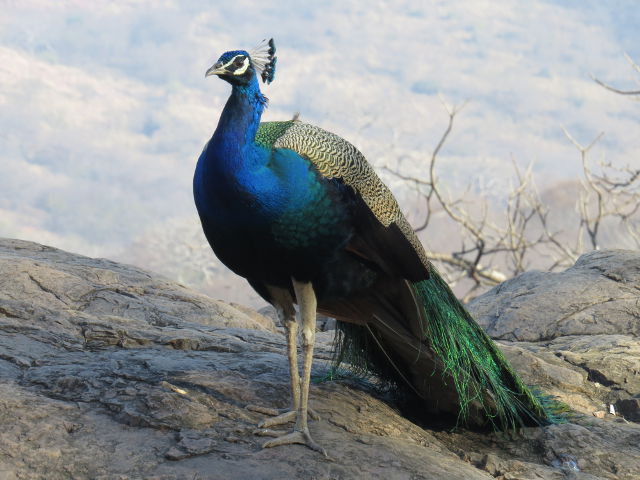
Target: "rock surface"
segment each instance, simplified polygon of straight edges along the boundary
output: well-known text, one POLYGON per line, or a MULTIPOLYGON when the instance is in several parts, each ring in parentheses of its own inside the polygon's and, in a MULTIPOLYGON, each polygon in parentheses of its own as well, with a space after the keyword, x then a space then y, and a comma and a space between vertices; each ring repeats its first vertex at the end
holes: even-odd
POLYGON ((608 250, 592 252, 581 257, 574 266, 561 273, 527 272, 498 286, 472 302, 469 307, 477 320, 494 339, 499 339, 509 357, 525 374, 525 381, 539 385, 550 393, 557 395, 578 411, 589 413, 610 409, 609 405, 622 412, 627 419, 633 421, 640 419, 640 293, 640 252, 608 250))
MULTIPOLYGON (((525 274, 526 286, 518 287, 517 279, 477 300, 473 308, 490 331, 504 339, 505 352, 528 380, 559 396, 579 412, 569 423, 511 433, 444 432, 422 428, 401 417, 395 409, 364 387, 339 381, 313 384, 310 401, 323 419, 310 423, 313 436, 330 452, 330 460, 301 446, 261 450, 262 438, 253 434, 262 415, 245 408, 247 404, 284 407, 288 404, 288 376, 284 340, 270 319, 244 309, 217 302, 144 271, 105 260, 82 257, 32 243, 15 240, 0 240, 0 479, 201 479, 492 479, 637 479, 640 471, 640 425, 606 413, 600 419, 592 415, 595 408, 609 412, 605 401, 623 402, 632 412, 638 395, 637 305, 619 300, 610 303, 620 320, 606 322, 605 309, 589 317, 587 301, 579 295, 605 274, 589 274, 590 257, 583 257, 574 269, 583 269, 584 283, 558 301, 575 305, 573 322, 586 322, 584 329, 563 319, 573 310, 552 309, 554 288, 544 288, 525 274), (538 293, 538 317, 528 317, 527 330, 518 330, 517 315, 510 316, 513 335, 490 305, 514 305, 525 288, 538 293), (531 324, 542 318, 539 334, 531 324)), ((637 272, 640 255, 599 252, 594 258, 611 263, 621 255, 617 293, 612 290, 612 298, 622 298, 640 288, 637 272)), ((320 332, 314 372, 321 375, 328 356, 331 334, 320 332)), ((554 277, 540 277, 542 283, 554 277)))

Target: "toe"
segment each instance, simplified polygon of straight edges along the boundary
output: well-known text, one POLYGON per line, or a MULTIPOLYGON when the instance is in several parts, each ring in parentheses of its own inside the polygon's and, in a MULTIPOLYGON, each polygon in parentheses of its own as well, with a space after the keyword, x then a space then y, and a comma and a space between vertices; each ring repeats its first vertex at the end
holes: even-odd
POLYGON ((247 410, 267 415, 276 416, 280 414, 281 412, 280 410, 273 408, 266 407, 258 405, 257 405, 250 404, 245 407, 247 410))
POLYGON ((296 420, 296 411, 289 411, 280 415, 273 417, 265 419, 258 424, 258 428, 266 428, 274 426, 279 425, 285 424, 296 420))
POLYGON ((263 448, 270 448, 278 446, 296 444, 304 445, 313 450, 323 454, 323 455, 328 458, 326 450, 317 444, 311 437, 308 431, 303 432, 303 431, 294 430, 293 432, 268 441, 263 444, 263 448))

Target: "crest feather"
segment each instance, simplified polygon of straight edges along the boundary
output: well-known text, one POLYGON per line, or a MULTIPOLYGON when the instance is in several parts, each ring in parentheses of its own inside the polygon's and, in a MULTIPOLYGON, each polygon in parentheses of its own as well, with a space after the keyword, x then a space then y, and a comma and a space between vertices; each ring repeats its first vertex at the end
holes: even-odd
POLYGON ((250 57, 257 74, 260 75, 263 81, 264 82, 269 84, 273 81, 275 74, 275 67, 277 59, 274 54, 276 50, 273 38, 268 40, 264 39, 259 45, 249 52, 250 57))

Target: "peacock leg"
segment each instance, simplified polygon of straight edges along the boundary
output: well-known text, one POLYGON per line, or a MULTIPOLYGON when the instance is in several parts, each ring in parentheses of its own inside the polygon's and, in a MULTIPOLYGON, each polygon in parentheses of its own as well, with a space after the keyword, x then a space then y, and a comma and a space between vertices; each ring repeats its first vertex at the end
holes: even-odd
MULTIPOLYGON (((287 349, 290 372, 290 384, 292 400, 292 405, 291 409, 278 410, 273 410, 274 417, 264 419, 258 424, 258 428, 267 428, 288 423, 288 422, 295 421, 300 402, 300 378, 298 370, 297 353, 297 346, 296 342, 298 329, 298 325, 295 318, 295 311, 290 293, 286 290, 269 286, 269 292, 274 300, 274 304, 279 320, 285 327, 287 339, 287 349)), ((320 418, 312 410, 309 415, 316 420, 320 418)), ((267 409, 260 408, 259 411, 266 412, 267 409)))
POLYGON ((326 451, 312 439, 308 427, 308 403, 310 379, 315 339, 315 330, 317 301, 311 283, 303 283, 292 279, 294 289, 299 307, 302 326, 303 365, 302 376, 300 384, 301 389, 295 427, 292 432, 267 442, 262 446, 266 448, 290 444, 302 444, 327 456, 326 451))

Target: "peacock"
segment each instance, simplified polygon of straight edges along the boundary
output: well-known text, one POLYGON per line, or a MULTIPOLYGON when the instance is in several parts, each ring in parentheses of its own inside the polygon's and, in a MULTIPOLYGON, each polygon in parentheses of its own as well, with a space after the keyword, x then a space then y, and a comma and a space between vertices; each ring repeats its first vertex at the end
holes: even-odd
POLYGON ((264 447, 299 443, 324 453, 309 433, 308 416, 315 418, 308 401, 317 312, 337 319, 337 358, 362 368, 419 399, 419 409, 430 416, 455 418, 458 424, 473 426, 491 425, 500 429, 548 423, 550 417, 540 399, 525 386, 498 349, 462 305, 428 259, 424 249, 393 196, 364 157, 352 144, 332 133, 297 119, 260 123, 267 101, 260 89, 258 78, 268 85, 274 80, 276 61, 274 39, 264 41, 252 51, 238 50, 224 52, 204 76, 216 75, 233 86, 214 133, 199 156, 193 180, 194 199, 205 235, 216 256, 232 271, 245 278, 261 297, 274 306, 287 334, 292 409, 260 423, 263 429, 296 421, 291 431, 265 442, 264 447), (299 373, 297 350, 298 325, 301 329, 302 368, 299 373), (294 304, 299 305, 298 323, 294 304))

